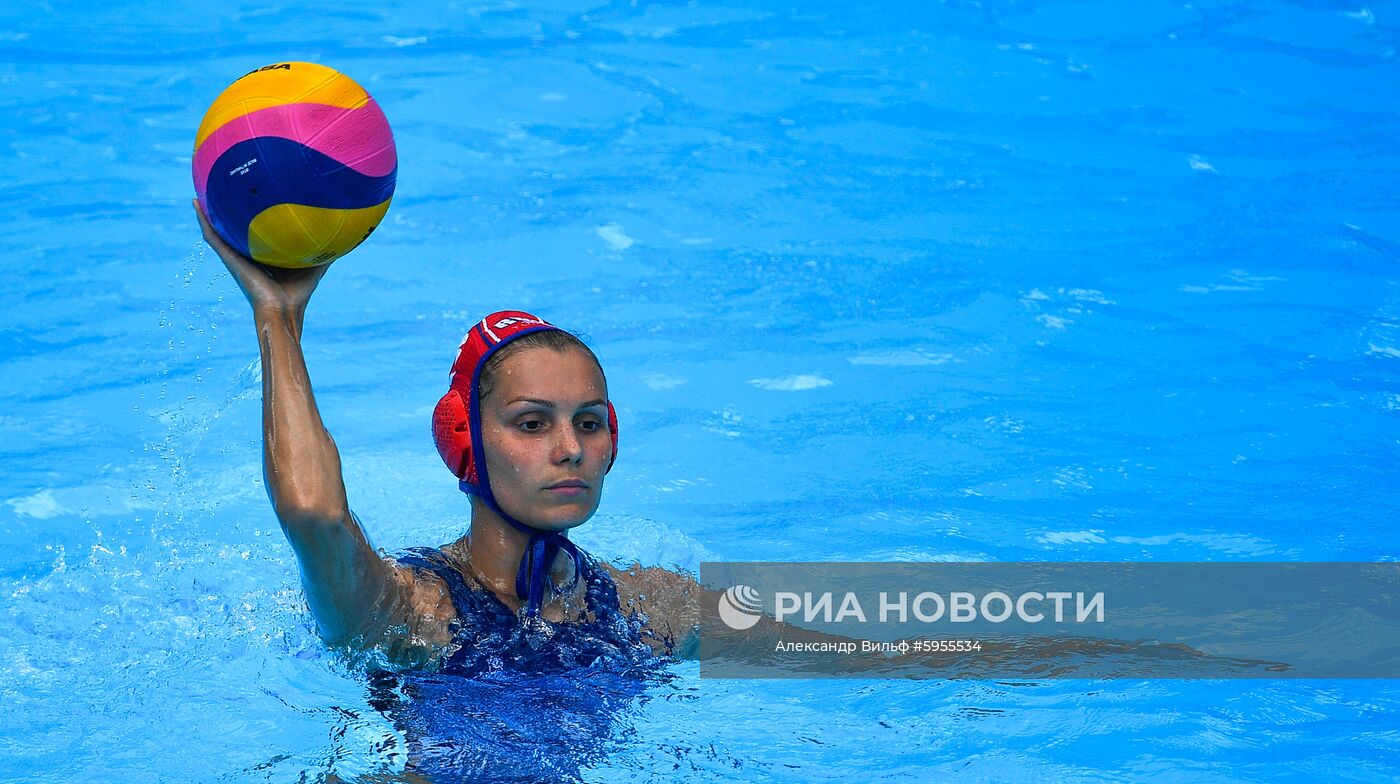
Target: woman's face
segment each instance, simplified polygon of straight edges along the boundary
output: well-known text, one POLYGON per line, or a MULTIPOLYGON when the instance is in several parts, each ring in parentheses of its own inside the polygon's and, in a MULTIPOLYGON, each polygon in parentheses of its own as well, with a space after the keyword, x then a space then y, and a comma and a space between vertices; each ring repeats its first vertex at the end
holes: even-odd
POLYGON ((577 349, 558 351, 544 347, 529 347, 510 354, 496 367, 491 395, 481 403, 481 428, 491 489, 501 509, 525 524, 548 530, 562 530, 582 524, 594 514, 600 501, 604 474, 610 461, 612 445, 607 420, 607 390, 601 373, 589 355, 577 349))

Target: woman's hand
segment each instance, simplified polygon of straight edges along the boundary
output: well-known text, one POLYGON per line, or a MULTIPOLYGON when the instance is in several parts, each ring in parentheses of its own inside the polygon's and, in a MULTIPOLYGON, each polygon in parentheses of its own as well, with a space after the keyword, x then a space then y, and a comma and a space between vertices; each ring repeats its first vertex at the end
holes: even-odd
POLYGON ((301 317, 312 294, 329 265, 297 269, 278 268, 258 264, 228 245, 213 228, 195 199, 194 206, 206 241, 220 257, 244 293, 255 312, 279 312, 301 317))

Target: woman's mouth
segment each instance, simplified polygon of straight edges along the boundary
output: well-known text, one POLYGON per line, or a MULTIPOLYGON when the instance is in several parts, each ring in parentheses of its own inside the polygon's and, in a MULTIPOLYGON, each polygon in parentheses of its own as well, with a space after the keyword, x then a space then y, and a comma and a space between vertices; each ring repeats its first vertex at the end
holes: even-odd
POLYGON ((582 480, 576 479, 567 479, 551 485, 545 488, 547 491, 557 495, 570 497, 580 495, 586 492, 588 488, 588 484, 582 480))

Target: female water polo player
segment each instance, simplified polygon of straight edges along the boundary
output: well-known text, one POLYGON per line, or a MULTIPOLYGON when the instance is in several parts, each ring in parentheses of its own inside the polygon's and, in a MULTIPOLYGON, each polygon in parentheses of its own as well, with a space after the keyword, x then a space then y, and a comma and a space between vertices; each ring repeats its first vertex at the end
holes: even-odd
POLYGON ((348 505, 337 448, 321 422, 300 344, 306 306, 326 268, 276 269, 259 266, 226 244, 199 213, 205 239, 220 256, 251 304, 263 363, 264 475, 272 506, 297 557, 308 605, 327 644, 382 651, 394 664, 468 671, 508 666, 536 669, 590 664, 600 658, 685 654, 697 638, 693 580, 660 568, 618 570, 577 550, 565 533, 592 517, 617 449, 617 424, 602 370, 592 352, 575 337, 531 315, 515 310, 493 314, 471 328, 453 364, 450 387, 433 414, 433 433, 440 453, 472 500, 469 532, 442 547, 417 549, 392 560, 379 556, 348 505))

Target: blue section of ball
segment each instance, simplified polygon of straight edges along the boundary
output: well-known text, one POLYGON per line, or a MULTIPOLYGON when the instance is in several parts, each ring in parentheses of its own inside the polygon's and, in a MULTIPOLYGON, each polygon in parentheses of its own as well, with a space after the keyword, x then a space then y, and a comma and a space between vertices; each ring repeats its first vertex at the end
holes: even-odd
POLYGON ((397 169, 379 178, 365 175, 324 154, 296 141, 277 137, 260 137, 241 142, 231 147, 218 158, 211 171, 207 185, 206 200, 211 224, 241 253, 249 256, 248 231, 252 220, 263 211, 278 204, 293 204, 332 209, 359 209, 381 204, 393 195, 397 169))

